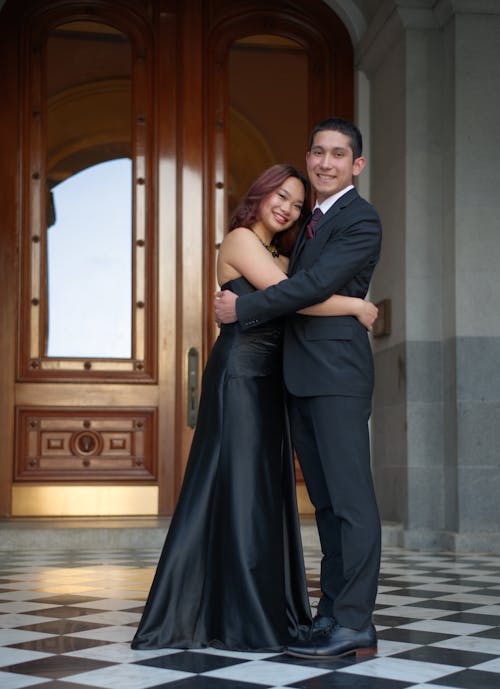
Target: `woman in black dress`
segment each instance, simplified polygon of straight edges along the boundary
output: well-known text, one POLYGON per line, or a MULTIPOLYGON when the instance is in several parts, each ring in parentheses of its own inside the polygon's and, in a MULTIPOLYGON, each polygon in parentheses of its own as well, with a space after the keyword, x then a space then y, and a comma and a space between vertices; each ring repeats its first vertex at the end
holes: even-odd
MULTIPOLYGON (((181 491, 140 624, 131 645, 133 649, 218 647, 233 650, 278 650, 298 640, 310 628, 310 617, 296 500, 293 458, 282 382, 281 361, 282 321, 272 321, 243 332, 238 323, 222 326, 204 370, 197 422, 181 491)), ((306 179, 290 165, 274 165, 256 179, 230 221, 230 230, 220 248, 217 270, 219 283, 239 295, 286 279, 287 253, 295 235, 295 227, 309 214, 306 179)), ((354 315, 370 328, 377 310, 369 301, 336 295, 320 305, 304 310, 315 315, 354 315)))

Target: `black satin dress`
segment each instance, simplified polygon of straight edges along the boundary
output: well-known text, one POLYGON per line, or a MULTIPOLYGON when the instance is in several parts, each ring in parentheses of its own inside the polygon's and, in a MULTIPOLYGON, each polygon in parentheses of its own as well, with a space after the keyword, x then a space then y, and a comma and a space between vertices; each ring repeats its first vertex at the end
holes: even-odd
MULTIPOLYGON (((167 536, 141 621, 132 643, 134 649, 219 647, 234 650, 278 650, 302 637, 311 623, 296 502, 294 469, 282 385, 282 324, 274 321, 244 332, 237 323, 222 326, 204 371, 197 423, 180 496, 167 536)), ((223 286, 241 295, 255 289, 242 277, 223 286)))

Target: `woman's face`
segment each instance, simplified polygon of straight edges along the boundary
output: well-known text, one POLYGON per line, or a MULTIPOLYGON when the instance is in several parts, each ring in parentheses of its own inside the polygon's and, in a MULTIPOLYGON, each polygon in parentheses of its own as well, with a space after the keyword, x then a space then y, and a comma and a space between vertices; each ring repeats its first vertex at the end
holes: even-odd
POLYGON ((274 233, 280 232, 285 230, 292 226, 299 218, 305 198, 305 192, 304 187, 301 181, 294 177, 288 177, 279 187, 263 199, 259 208, 258 218, 268 230, 274 233))

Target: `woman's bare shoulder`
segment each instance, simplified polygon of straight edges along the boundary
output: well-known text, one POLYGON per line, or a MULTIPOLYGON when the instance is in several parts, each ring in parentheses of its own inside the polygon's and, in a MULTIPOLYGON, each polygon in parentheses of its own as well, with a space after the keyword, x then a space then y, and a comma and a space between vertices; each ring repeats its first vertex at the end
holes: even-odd
POLYGON ((248 228, 240 226, 233 229, 226 234, 223 241, 221 246, 225 243, 226 245, 234 243, 238 241, 247 241, 254 236, 252 231, 248 228))

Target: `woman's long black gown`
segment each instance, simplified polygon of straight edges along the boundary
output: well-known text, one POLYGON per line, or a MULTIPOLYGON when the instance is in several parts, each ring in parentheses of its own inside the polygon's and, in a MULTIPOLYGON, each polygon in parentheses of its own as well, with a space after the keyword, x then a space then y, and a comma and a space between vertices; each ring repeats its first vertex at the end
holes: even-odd
MULTIPOLYGON (((223 326, 204 370, 198 418, 181 493, 167 536, 140 624, 132 643, 134 649, 175 648, 200 648, 212 645, 233 650, 279 650, 301 637, 309 627, 310 616, 296 503, 294 470, 282 385, 282 323, 273 321, 243 332, 238 323, 223 326)), ((245 278, 241 277, 224 285, 240 295, 254 289, 245 278)))

